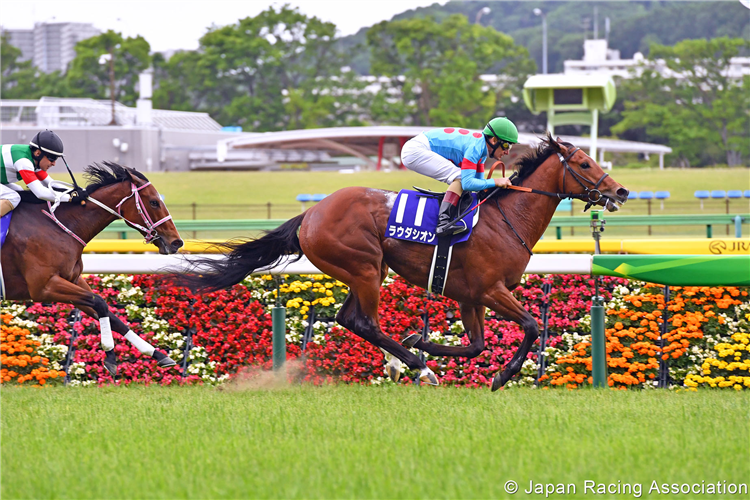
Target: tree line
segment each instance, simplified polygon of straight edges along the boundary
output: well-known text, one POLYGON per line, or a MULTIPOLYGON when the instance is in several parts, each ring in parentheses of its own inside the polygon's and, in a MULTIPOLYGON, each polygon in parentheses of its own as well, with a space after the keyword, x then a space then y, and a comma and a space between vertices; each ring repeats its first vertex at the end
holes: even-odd
MULTIPOLYGON (((382 124, 479 128, 494 115, 505 115, 515 121, 521 130, 542 134, 546 121, 544 115, 533 116, 520 99, 524 81, 538 70, 527 49, 495 28, 472 22, 463 14, 395 19, 369 27, 364 43, 347 47, 340 43, 335 25, 300 13, 295 7, 273 7, 231 25, 208 29, 195 51, 180 51, 168 58, 159 53, 151 54, 148 42, 141 37, 127 38, 113 30, 80 42, 66 72, 43 73, 28 62, 19 62, 20 51, 2 40, 2 97, 8 99, 34 99, 42 96, 110 98, 109 56, 114 59, 115 99, 132 107, 137 99, 138 73, 152 67, 154 74, 154 108, 206 112, 223 125, 238 125, 246 131, 268 131, 289 129, 382 124), (354 55, 367 52, 372 76, 363 77, 351 68, 354 55)), ((750 128, 748 80, 730 81, 725 74, 729 59, 750 48, 744 39, 723 37, 706 40, 684 40, 670 47, 652 43, 644 72, 640 76, 618 82, 618 99, 613 112, 603 116, 599 135, 667 144, 673 148, 672 163, 685 166, 700 166, 720 163, 739 164, 750 155, 746 132, 750 128), (658 60, 681 77, 666 76, 655 68, 658 60)), ((559 133, 582 133, 579 129, 559 127, 559 133)))

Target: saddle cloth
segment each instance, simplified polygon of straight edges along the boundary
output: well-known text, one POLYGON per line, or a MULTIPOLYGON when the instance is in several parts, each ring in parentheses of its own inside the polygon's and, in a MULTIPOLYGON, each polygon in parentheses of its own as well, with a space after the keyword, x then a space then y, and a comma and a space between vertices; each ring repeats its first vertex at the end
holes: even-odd
MULTIPOLYGON (((440 201, 437 197, 410 190, 400 190, 390 214, 385 235, 386 237, 432 245, 438 245, 438 238, 435 232, 437 225, 440 201)), ((478 209, 469 211, 462 219, 468 230, 455 235, 451 238, 450 245, 467 241, 470 235, 473 227, 478 221, 478 209)), ((467 208, 474 208, 477 203, 476 193, 471 193, 471 205, 459 207, 462 214, 467 208)))
POLYGON ((0 219, 0 248, 4 244, 8 231, 12 214, 14 213, 11 211, 0 219))
MULTIPOLYGON (((10 211, 10 212, 1 218, 0 219, 0 252, 6 238, 10 224, 11 217, 14 211, 10 211)), ((5 288, 2 267, 0 263, 0 300, 3 300, 5 297, 5 288)))

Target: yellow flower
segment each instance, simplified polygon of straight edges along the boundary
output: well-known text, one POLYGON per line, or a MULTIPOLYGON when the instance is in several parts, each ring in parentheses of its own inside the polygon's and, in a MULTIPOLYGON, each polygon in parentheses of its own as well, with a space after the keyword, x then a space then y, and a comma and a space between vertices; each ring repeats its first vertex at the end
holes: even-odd
POLYGON ((326 295, 330 297, 331 296, 334 294, 329 290, 326 292, 326 295))

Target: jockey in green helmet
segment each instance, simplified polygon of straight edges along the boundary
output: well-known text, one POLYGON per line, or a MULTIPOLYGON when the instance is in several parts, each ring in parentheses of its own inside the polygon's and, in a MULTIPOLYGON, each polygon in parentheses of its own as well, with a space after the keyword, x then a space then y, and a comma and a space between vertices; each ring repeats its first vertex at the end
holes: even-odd
POLYGON ((451 222, 457 215, 457 205, 463 191, 478 191, 497 186, 505 188, 511 184, 508 178, 485 179, 485 163, 488 157, 500 161, 518 141, 518 131, 514 124, 506 117, 495 117, 487 124, 481 133, 458 128, 434 129, 418 135, 407 142, 402 149, 402 162, 408 168, 450 185, 441 203, 436 232, 439 237, 449 236, 465 230, 465 226, 451 222))

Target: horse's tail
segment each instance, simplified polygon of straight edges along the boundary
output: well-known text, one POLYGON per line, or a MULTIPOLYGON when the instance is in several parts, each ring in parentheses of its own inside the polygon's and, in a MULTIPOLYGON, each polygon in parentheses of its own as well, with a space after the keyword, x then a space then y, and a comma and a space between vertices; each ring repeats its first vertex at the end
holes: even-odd
POLYGON ((303 254, 297 233, 303 221, 305 213, 291 219, 272 231, 267 231, 265 235, 258 239, 246 241, 229 241, 218 245, 225 255, 224 259, 198 258, 187 258, 189 263, 188 274, 183 274, 175 278, 175 284, 188 287, 195 291, 203 293, 215 291, 228 288, 240 282, 253 271, 271 266, 276 263, 285 255, 297 255, 295 261, 300 259, 303 254))

